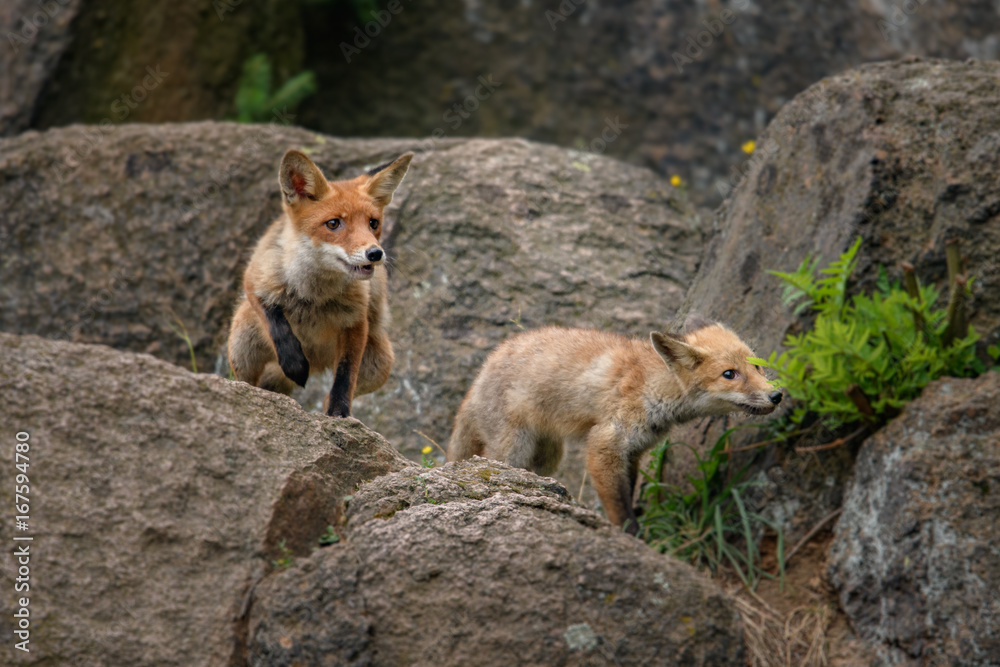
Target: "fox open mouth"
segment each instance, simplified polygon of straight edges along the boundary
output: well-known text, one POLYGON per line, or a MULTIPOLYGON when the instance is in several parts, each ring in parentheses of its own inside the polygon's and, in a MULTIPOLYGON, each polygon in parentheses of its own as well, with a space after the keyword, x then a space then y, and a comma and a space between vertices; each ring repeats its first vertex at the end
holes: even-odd
POLYGON ((744 410, 747 414, 754 415, 767 415, 774 411, 776 406, 772 405, 760 406, 751 405, 749 404, 737 403, 737 405, 744 410))
POLYGON ((344 262, 348 270, 348 274, 353 277, 363 279, 372 278, 374 271, 374 264, 356 265, 344 262))

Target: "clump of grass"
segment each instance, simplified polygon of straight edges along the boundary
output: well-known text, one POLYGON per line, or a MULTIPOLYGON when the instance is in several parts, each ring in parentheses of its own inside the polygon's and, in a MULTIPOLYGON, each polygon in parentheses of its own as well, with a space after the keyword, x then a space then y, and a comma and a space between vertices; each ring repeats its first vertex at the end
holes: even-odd
POLYGON ((827 632, 832 620, 833 613, 829 606, 821 605, 810 605, 797 607, 784 615, 775 610, 753 592, 742 588, 728 591, 734 600, 744 624, 744 633, 748 654, 747 664, 752 667, 785 667, 793 664, 802 667, 824 667, 829 664, 827 632))
POLYGON ((643 491, 644 511, 639 519, 642 538, 658 551, 715 571, 724 566, 730 566, 746 586, 754 588, 762 577, 775 578, 763 568, 759 546, 754 536, 769 527, 777 534, 778 577, 784 578, 784 535, 778 526, 747 509, 744 498, 753 482, 744 479, 746 468, 729 476, 727 446, 733 429, 729 429, 721 436, 703 459, 690 447, 697 460, 697 474, 687 477, 694 490, 686 492, 675 486, 660 481, 664 463, 670 450, 677 444, 667 441, 653 451, 651 464, 643 474, 647 482, 643 491))
POLYGON ((282 555, 277 559, 272 561, 272 566, 279 571, 288 569, 294 564, 294 557, 286 546, 286 542, 283 538, 278 544, 278 548, 282 555))
POLYGON ((198 373, 194 346, 184 324, 172 309, 168 309, 167 313, 169 318, 166 323, 170 330, 184 342, 189 352, 192 370, 193 373, 198 373))
POLYGON ((328 525, 325 532, 318 538, 318 543, 321 547, 328 546, 338 543, 340 540, 339 536, 332 525, 328 525))

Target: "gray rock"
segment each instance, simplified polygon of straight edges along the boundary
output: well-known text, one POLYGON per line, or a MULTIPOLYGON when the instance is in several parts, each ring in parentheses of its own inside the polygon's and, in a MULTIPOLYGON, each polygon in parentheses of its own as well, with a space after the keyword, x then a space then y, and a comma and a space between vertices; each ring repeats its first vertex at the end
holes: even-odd
POLYGON ((0 35, 4 41, 0 53, 0 136, 12 135, 25 130, 29 127, 45 85, 51 80, 63 55, 72 41, 72 23, 84 2, 80 0, 58 0, 40 5, 36 0, 6 0, 0 7, 0 35))
POLYGON ((815 82, 866 62, 890 60, 910 54, 945 58, 995 60, 1000 56, 1000 16, 989 2, 948 2, 851 0, 807 6, 793 0, 729 0, 725 2, 670 2, 550 0, 530 4, 451 0, 430 6, 408 4, 358 53, 344 57, 342 44, 353 44, 360 21, 334 5, 308 10, 307 38, 318 56, 310 62, 321 84, 317 95, 301 107, 301 123, 325 132, 362 136, 430 136, 437 128, 447 136, 521 136, 567 146, 585 146, 665 174, 682 174, 695 200, 715 206, 723 199, 716 184, 738 178, 749 157, 740 147, 758 135, 786 103, 815 82), (480 76, 502 84, 485 96, 480 76), (625 125, 617 135, 608 125, 625 125))
MULTIPOLYGON (((797 318, 781 303, 782 282, 767 271, 793 271, 807 254, 815 254, 824 266, 837 258, 859 235, 864 239, 849 293, 872 292, 880 263, 894 280, 901 280, 901 262, 913 262, 920 280, 942 287, 946 284, 945 241, 959 238, 968 273, 974 276, 972 323, 983 337, 981 349, 1000 340, 1000 223, 1000 180, 1000 118, 995 111, 1000 104, 1000 63, 910 60, 865 66, 815 84, 784 107, 758 141, 756 157, 745 180, 716 215, 717 232, 708 245, 682 311, 695 311, 726 321, 746 338, 761 357, 779 349, 786 335, 799 333, 809 326, 808 310, 797 318)), ((784 445, 768 448, 758 463, 770 515, 785 525, 792 543, 841 505, 843 486, 852 469, 853 453, 849 446, 812 454, 796 454, 784 445), (761 469, 780 465, 765 478, 761 469)), ((716 420, 710 429, 702 421, 675 432, 675 438, 687 443, 711 443, 732 420, 716 420)))
POLYGON ((942 3, 854 0, 805 9, 793 0, 733 0, 723 3, 584 2, 580 0, 552 0, 532 4, 450 0, 429 6, 400 1, 401 12, 390 16, 385 2, 378 5, 384 25, 370 23, 371 38, 361 32, 370 19, 351 3, 258 0, 250 12, 246 3, 197 0, 49 0, 74 9, 43 25, 32 48, 16 55, 5 36, 38 6, 33 0, 16 0, 0 11, 4 48, 0 50, 0 72, 11 73, 1 92, 0 135, 77 123, 121 122, 111 103, 141 83, 149 65, 171 73, 163 84, 128 110, 127 122, 191 121, 231 116, 237 81, 245 58, 260 50, 271 55, 277 84, 306 68, 316 71, 319 91, 301 106, 295 123, 338 136, 513 136, 595 150, 668 174, 682 174, 695 200, 714 205, 723 199, 718 183, 736 182, 748 159, 740 146, 758 135, 786 102, 816 81, 866 62, 887 60, 911 54, 946 58, 996 60, 1000 51, 1000 19, 989 2, 942 3))
POLYGON ((815 254, 824 266, 846 251, 859 235, 864 239, 850 292, 873 290, 879 264, 884 265, 892 279, 901 280, 901 262, 912 262, 921 281, 945 284, 945 240, 960 239, 967 271, 976 277, 973 323, 988 342, 1000 341, 1000 300, 989 297, 1000 291, 1000 185, 995 176, 1000 167, 1000 119, 994 111, 1000 101, 1000 63, 909 60, 867 65, 817 83, 784 107, 758 141, 758 156, 743 183, 717 214, 718 232, 707 247, 697 276, 686 296, 684 307, 722 318, 751 335, 760 354, 779 347, 786 334, 799 332, 808 315, 796 320, 780 301, 783 284, 767 270, 793 271, 807 254, 815 254))
MULTIPOLYGON (((354 420, 335 420, 302 412, 292 399, 209 375, 198 375, 146 355, 123 353, 107 348, 0 334, 0 421, 5 425, 6 483, 0 486, 0 500, 7 509, 15 506, 14 433, 28 432, 29 530, 17 532, 11 520, 0 523, 0 539, 7 545, 30 544, 30 642, 28 655, 14 649, 13 598, 0 619, 0 663, 32 665, 222 665, 240 655, 245 628, 244 609, 251 585, 271 569, 271 560, 308 555, 328 526, 340 524, 343 500, 359 483, 408 465, 389 444, 354 420), (30 542, 12 542, 14 536, 33 536, 30 542)), ((7 558, 0 583, 12 596, 16 569, 7 558)))
POLYGON ((715 584, 689 566, 656 554, 641 542, 611 528, 601 517, 566 500, 566 490, 553 480, 478 458, 432 470, 410 468, 363 485, 351 500, 340 542, 263 581, 255 590, 250 615, 248 659, 253 667, 296 664, 361 665, 435 664, 446 665, 743 664, 742 625, 731 601, 715 584))
MULTIPOLYGON (((258 237, 281 209, 275 172, 286 148, 305 149, 330 178, 351 176, 410 149, 418 154, 387 215, 385 238, 390 264, 391 337, 398 359, 389 382, 377 393, 357 400, 355 414, 413 458, 427 442, 416 430, 445 445, 457 407, 489 349, 520 328, 552 324, 598 327, 643 336, 673 319, 703 246, 698 218, 678 192, 653 173, 606 158, 518 140, 340 140, 292 128, 215 123, 181 125, 122 126, 95 145, 87 160, 72 170, 58 158, 58 148, 89 127, 29 133, 0 142, 0 233, 5 250, 0 269, 0 330, 107 344, 122 349, 146 352, 191 368, 189 348, 171 329, 180 321, 190 337, 198 369, 229 374, 226 360, 219 357, 246 263, 258 237)), ((333 381, 317 381, 301 401, 314 408, 333 381)), ((583 466, 567 464, 569 472, 560 476, 577 494, 583 466)))
MULTIPOLYGON (((29 128, 42 129, 75 123, 106 124, 106 130, 95 133, 100 137, 117 130, 123 122, 187 121, 236 117, 235 96, 245 60, 256 53, 266 53, 272 63, 274 88, 303 69, 306 48, 297 1, 259 0, 250 12, 242 2, 205 2, 190 0, 5 0, 0 8, 0 73, 0 136, 12 136, 29 128)), ((84 152, 90 142, 81 137, 60 147, 59 153, 84 152)))
POLYGON ((942 379, 928 385, 922 396, 904 409, 904 413, 862 446, 830 553, 829 575, 838 592, 842 605, 858 635, 873 642, 887 664, 936 664, 997 665, 1000 649, 1000 471, 1000 373, 990 372, 974 380, 942 379))

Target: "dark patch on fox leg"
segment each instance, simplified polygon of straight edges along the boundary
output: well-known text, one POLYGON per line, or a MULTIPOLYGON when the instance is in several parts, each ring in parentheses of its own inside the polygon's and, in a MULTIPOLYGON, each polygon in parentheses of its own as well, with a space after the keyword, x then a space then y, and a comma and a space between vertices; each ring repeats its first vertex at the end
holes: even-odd
POLYGON ((626 532, 632 535, 638 535, 639 529, 639 524, 635 508, 633 502, 638 473, 639 463, 643 452, 639 452, 630 456, 627 474, 627 478, 625 481, 626 487, 622 489, 623 501, 627 516, 624 527, 626 532))
POLYGON ((327 412, 328 416, 349 417, 351 408, 350 385, 351 364, 349 358, 345 355, 338 366, 336 371, 333 385, 330 392, 327 412))
POLYGON ((295 336, 281 306, 276 304, 264 307, 270 335, 274 344, 279 364, 284 374, 297 384, 304 387, 309 376, 309 364, 303 352, 300 341, 295 336))
POLYGON ((634 479, 630 485, 627 475, 620 480, 618 491, 621 503, 625 511, 626 515, 624 523, 624 532, 637 537, 639 530, 638 520, 633 505, 633 497, 634 479))

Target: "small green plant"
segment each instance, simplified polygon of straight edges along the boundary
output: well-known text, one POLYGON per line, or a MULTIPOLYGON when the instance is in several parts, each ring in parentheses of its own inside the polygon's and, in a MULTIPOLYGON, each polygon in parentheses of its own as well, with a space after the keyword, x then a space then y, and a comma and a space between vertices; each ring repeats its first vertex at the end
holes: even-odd
POLYGON ((317 539, 320 546, 329 546, 337 543, 341 540, 339 536, 332 525, 328 525, 325 532, 317 539))
POLYGON ((881 266, 874 294, 846 297, 847 282, 855 268, 861 241, 859 237, 850 249, 817 275, 818 260, 807 257, 794 273, 772 272, 786 283, 782 301, 798 313, 810 307, 817 313, 812 330, 785 338, 783 354, 772 353, 768 359, 751 358, 752 362, 777 371, 777 380, 799 404, 790 419, 799 424, 808 412, 816 413, 829 428, 859 422, 876 427, 896 414, 903 405, 918 396, 924 385, 943 375, 963 377, 979 374, 986 369, 975 352, 976 333, 967 324, 965 309, 968 280, 962 276, 957 244, 948 245, 950 288, 947 308, 935 308, 939 292, 932 286, 920 286, 911 266, 904 264, 905 287, 891 282, 881 266))
POLYGON ((430 444, 423 447, 421 451, 421 465, 426 468, 434 468, 437 464, 437 460, 431 455, 434 448, 438 449, 446 460, 447 456, 446 451, 434 440, 429 436, 418 430, 414 429, 413 432, 427 440, 430 444))
POLYGON ((294 558, 290 551, 286 546, 286 542, 283 538, 278 545, 278 548, 281 553, 281 557, 272 561, 273 567, 278 570, 285 570, 291 567, 294 562, 294 558))
POLYGON ((166 323, 173 333, 179 337, 186 344, 190 357, 192 372, 197 373, 196 357, 193 343, 182 321, 173 311, 168 309, 168 314, 170 318, 166 323))
POLYGON ((780 578, 784 577, 784 540, 782 531, 768 520, 747 510, 744 500, 747 490, 754 482, 742 479, 746 470, 740 470, 728 479, 727 451, 731 433, 736 429, 729 429, 721 436, 703 460, 692 447, 697 461, 698 475, 687 476, 694 491, 685 493, 681 488, 660 482, 664 462, 675 443, 667 441, 653 451, 651 463, 643 474, 647 482, 643 490, 644 512, 639 518, 641 533, 646 542, 659 551, 695 564, 709 567, 713 572, 725 564, 730 565, 745 584, 753 589, 762 577, 773 578, 772 574, 763 569, 758 545, 754 538, 760 529, 771 528, 777 535, 777 556, 780 578))
POLYGON ((272 94, 272 66, 267 54, 259 53, 250 57, 244 62, 242 75, 238 87, 235 100, 237 122, 259 122, 267 120, 274 111, 289 107, 293 108, 317 90, 314 74, 310 71, 304 71, 289 79, 272 94))
POLYGON ((421 463, 424 468, 434 468, 437 462, 432 455, 433 447, 428 445, 423 447, 421 453, 421 463))

